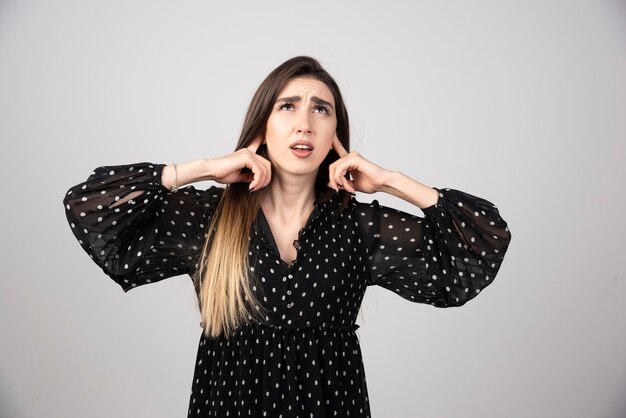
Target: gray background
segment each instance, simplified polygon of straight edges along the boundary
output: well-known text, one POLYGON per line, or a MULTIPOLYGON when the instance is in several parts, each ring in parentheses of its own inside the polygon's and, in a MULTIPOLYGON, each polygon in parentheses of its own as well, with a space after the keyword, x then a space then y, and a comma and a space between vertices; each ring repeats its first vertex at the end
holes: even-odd
MULTIPOLYGON (((125 293, 84 254, 66 223, 62 199, 67 188, 84 180, 96 166, 146 161, 170 163, 223 155, 233 150, 249 100, 259 83, 275 66, 295 55, 308 54, 318 58, 341 85, 351 117, 353 148, 382 167, 402 171, 426 185, 461 189, 494 202, 511 228, 513 240, 495 283, 463 308, 440 309, 411 303, 382 288, 369 288, 358 323, 374 417, 626 417, 625 195, 626 117, 626 7, 622 1, 517 1, 379 2, 349 1, 216 3, 208 1, 5 1, 0 2, 0 116, 3 244, 0 283, 0 416, 5 417, 186 417, 200 326, 191 280, 184 275, 125 293)), ((421 215, 421 210, 389 195, 357 195, 361 201, 373 200, 421 215)))

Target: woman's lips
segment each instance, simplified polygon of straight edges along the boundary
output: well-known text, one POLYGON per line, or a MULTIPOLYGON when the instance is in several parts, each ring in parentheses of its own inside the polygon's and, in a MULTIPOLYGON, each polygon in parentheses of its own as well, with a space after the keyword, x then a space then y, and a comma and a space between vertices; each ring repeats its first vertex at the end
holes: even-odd
POLYGON ((291 152, 296 156, 300 158, 305 158, 311 155, 312 154, 312 150, 307 149, 303 149, 291 148, 291 152))
POLYGON ((300 139, 292 143, 290 146, 292 148, 298 145, 302 145, 306 146, 311 149, 313 149, 314 148, 312 143, 309 141, 304 139, 300 139))
POLYGON ((290 145, 291 150, 294 155, 300 158, 305 158, 311 155, 314 148, 312 143, 308 140, 303 138, 297 140, 290 145))

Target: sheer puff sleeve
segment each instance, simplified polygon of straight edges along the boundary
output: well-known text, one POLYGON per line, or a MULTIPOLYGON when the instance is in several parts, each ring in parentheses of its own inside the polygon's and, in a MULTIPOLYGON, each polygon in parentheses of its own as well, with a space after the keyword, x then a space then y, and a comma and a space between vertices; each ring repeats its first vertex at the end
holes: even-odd
POLYGON ((137 286, 160 281, 166 278, 183 274, 191 274, 195 269, 209 222, 223 192, 223 188, 212 186, 206 190, 197 190, 192 186, 181 188, 174 194, 161 184, 162 171, 165 165, 144 162, 131 165, 105 166, 96 168, 86 181, 70 188, 63 199, 66 215, 72 231, 81 246, 100 268, 127 292, 137 286))
POLYGON ((511 239, 511 235, 506 222, 501 218, 496 206, 486 200, 455 189, 432 187, 439 192, 439 202, 423 210, 425 217, 421 217, 383 206, 376 199, 370 204, 357 202, 357 216, 367 248, 371 273, 368 285, 379 285, 410 301, 429 304, 439 307, 461 306, 474 297, 493 281, 500 267, 511 239))

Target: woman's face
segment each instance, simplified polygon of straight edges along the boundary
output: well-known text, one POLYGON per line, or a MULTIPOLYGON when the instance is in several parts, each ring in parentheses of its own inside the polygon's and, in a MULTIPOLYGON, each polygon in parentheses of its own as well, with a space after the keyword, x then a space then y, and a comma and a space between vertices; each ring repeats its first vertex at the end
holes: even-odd
POLYGON ((311 77, 299 77, 290 80, 280 92, 267 122, 265 140, 267 146, 268 156, 276 169, 295 174, 316 174, 319 167, 331 149, 336 130, 337 124, 334 99, 332 93, 325 83, 311 77), (294 145, 301 142, 308 146, 312 149, 293 149, 294 145))

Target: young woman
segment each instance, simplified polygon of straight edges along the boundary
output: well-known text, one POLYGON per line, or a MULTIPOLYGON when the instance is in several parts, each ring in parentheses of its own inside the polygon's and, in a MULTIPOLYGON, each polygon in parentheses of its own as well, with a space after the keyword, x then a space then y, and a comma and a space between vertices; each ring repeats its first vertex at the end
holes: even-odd
POLYGON ((235 152, 224 156, 170 165, 145 163, 97 167, 87 180, 69 189, 64 199, 68 221, 83 250, 125 291, 173 276, 189 274, 196 288, 203 329, 196 360, 188 416, 301 417, 370 417, 367 385, 355 323, 367 285, 380 285, 411 301, 442 307, 462 306, 495 279, 512 236, 496 207, 488 201, 459 190, 427 186, 398 171, 382 168, 350 149, 348 116, 338 85, 314 58, 299 56, 286 61, 270 73, 252 98, 235 152), (419 206, 425 218, 380 205, 377 200, 364 204, 353 197, 355 192, 368 193, 385 192, 419 206), (199 190, 188 184, 209 179, 225 185, 199 190))

